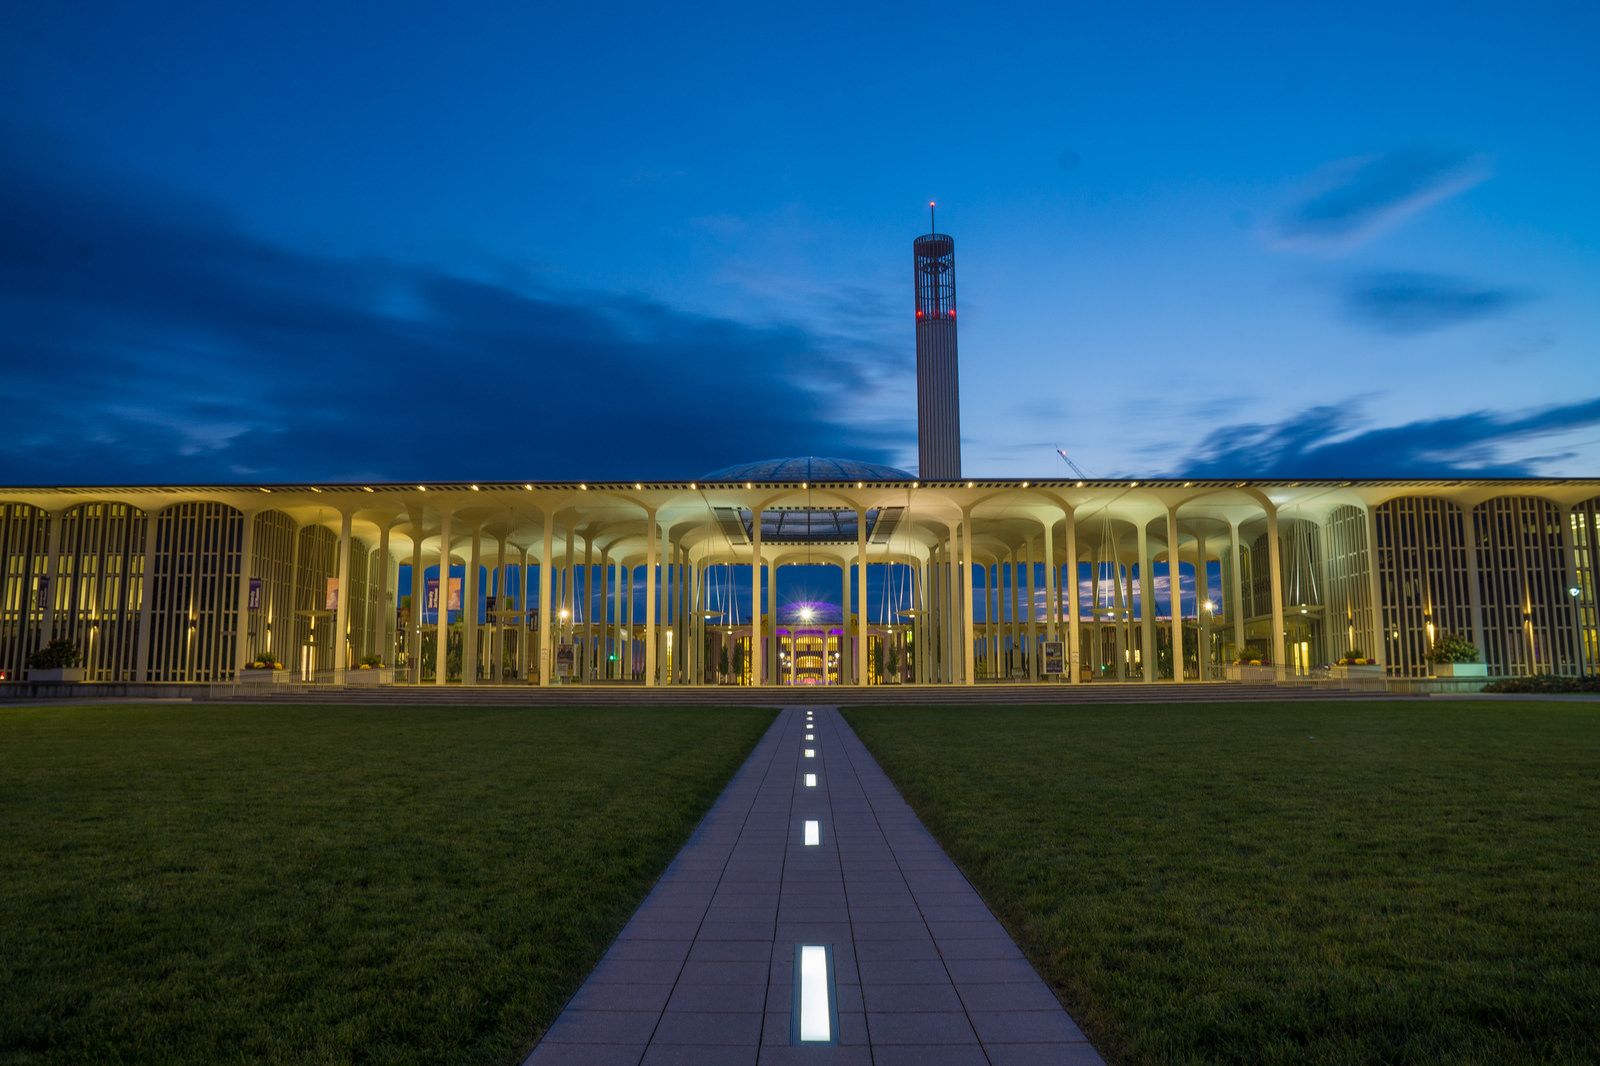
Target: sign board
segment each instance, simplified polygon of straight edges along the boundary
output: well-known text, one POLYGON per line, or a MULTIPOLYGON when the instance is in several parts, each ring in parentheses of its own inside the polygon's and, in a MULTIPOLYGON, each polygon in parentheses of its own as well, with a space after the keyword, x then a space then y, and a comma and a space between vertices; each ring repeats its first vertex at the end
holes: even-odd
POLYGON ((326 577, 325 609, 331 611, 337 610, 339 597, 339 579, 335 577, 326 577))
POLYGON ((1046 676, 1061 676, 1065 673, 1064 652, 1064 641, 1045 641, 1043 645, 1043 671, 1046 676))
POLYGON ((248 610, 260 610, 262 606, 263 579, 253 577, 249 579, 248 601, 248 610))
POLYGON ((38 603, 40 607, 47 607, 48 603, 50 583, 50 579, 48 575, 40 575, 37 579, 37 589, 38 603))
MULTIPOLYGON (((462 592, 461 588, 462 578, 451 577, 449 582, 448 603, 448 610, 460 610, 462 602, 462 592)), ((437 578, 430 578, 426 580, 425 605, 424 610, 437 612, 438 608, 438 596, 439 582, 437 578)))
POLYGON ((564 642, 557 645, 556 650, 556 667, 555 672, 557 677, 567 678, 572 676, 575 662, 575 648, 572 642, 564 642))
POLYGON ((489 617, 492 619, 496 610, 498 597, 492 595, 486 596, 486 611, 489 617))

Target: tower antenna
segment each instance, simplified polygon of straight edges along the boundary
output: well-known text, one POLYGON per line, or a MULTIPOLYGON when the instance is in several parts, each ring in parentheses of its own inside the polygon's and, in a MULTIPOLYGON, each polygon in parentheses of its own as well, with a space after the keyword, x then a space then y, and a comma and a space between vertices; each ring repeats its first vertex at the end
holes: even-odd
POLYGON ((931 200, 929 204, 930 210, 930 233, 936 233, 937 231, 935 221, 935 202, 931 200))

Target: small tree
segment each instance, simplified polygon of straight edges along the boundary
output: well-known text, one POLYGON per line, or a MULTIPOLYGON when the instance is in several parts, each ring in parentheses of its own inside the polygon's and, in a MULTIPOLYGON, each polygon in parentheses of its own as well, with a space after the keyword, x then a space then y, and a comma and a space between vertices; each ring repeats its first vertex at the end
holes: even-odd
POLYGON ((743 643, 736 643, 733 649, 731 671, 734 676, 736 683, 741 683, 744 675, 745 652, 743 643))
POLYGON ((718 667, 719 681, 726 681, 730 673, 730 668, 729 651, 727 646, 723 645, 720 650, 720 654, 718 662, 718 667))
POLYGON ((1480 661, 1480 653, 1474 644, 1464 636, 1454 633, 1441 633, 1436 638, 1429 652, 1429 661, 1433 663, 1475 663, 1480 661))
POLYGON ((885 676, 885 649, 881 641, 875 645, 874 652, 874 667, 881 684, 885 676))
POLYGON ((888 651, 887 656, 887 670, 889 675, 894 681, 898 682, 900 678, 898 674, 899 666, 899 654, 897 646, 891 646, 888 651))

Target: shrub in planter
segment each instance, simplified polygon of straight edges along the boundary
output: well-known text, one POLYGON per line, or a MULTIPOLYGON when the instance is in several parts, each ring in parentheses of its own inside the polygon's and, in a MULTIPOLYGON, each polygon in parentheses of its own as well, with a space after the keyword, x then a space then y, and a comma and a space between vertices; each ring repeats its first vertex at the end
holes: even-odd
POLYGON ((1600 693, 1600 676, 1579 677, 1556 675, 1537 675, 1529 677, 1505 678, 1489 683, 1482 691, 1494 693, 1600 693))
POLYGON ((1480 661, 1480 651, 1463 635, 1452 633, 1440 633, 1434 642, 1429 654, 1429 663, 1476 663, 1480 661))
POLYGON ((30 669, 47 670, 72 669, 81 665, 82 657, 78 648, 72 640, 65 638, 55 640, 29 657, 27 664, 30 669))
POLYGON ((363 656, 359 661, 359 666, 363 669, 382 668, 384 664, 381 656, 375 655, 363 656))
POLYGON ((1367 656, 1364 650, 1352 648, 1347 652, 1345 656, 1338 660, 1338 665, 1348 666, 1353 665, 1375 665, 1375 660, 1367 656))

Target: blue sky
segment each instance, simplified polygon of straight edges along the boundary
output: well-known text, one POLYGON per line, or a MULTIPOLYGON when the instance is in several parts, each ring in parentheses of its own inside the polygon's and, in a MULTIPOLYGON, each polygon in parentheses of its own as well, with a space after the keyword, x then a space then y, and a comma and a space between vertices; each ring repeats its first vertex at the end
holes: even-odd
POLYGON ((1057 446, 1095 475, 1594 475, 1600 471, 1600 67, 1595 4, 1145 7, 494 5, 342 8, 282 2, 253 10, 217 5, 39 5, 11 13, 0 56, 0 366, 22 404, 0 435, 0 482, 690 477, 735 461, 809 452, 915 465, 909 248, 932 197, 957 245, 966 470, 1024 477, 1058 471, 1057 446))

